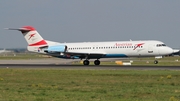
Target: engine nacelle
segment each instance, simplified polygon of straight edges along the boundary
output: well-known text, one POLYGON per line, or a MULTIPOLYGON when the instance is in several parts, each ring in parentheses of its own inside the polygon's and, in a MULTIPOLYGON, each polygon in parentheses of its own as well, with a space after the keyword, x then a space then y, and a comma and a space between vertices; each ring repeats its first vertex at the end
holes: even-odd
POLYGON ((54 46, 50 46, 44 51, 50 53, 58 52, 62 53, 66 52, 67 48, 67 46, 65 45, 56 45, 54 46))

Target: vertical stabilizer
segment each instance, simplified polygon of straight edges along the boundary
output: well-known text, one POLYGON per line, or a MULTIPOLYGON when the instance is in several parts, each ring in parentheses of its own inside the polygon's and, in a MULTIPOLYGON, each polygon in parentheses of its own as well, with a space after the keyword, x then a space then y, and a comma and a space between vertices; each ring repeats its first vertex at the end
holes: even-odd
POLYGON ((36 30, 34 27, 30 26, 25 26, 23 27, 15 29, 13 28, 7 28, 10 30, 16 30, 21 31, 23 35, 29 46, 43 46, 47 45, 47 43, 36 30))

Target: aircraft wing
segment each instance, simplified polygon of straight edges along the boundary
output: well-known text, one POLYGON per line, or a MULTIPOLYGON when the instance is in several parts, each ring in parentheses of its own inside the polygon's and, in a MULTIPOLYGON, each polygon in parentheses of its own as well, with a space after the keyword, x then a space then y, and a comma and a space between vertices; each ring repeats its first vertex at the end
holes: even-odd
POLYGON ((105 53, 101 53, 91 52, 65 52, 66 54, 79 55, 105 55, 105 53))
POLYGON ((106 53, 102 53, 90 52, 66 52, 64 53, 68 56, 75 56, 81 58, 100 58, 104 56, 105 54, 106 53))
MULTIPOLYGON (((100 58, 104 56, 106 54, 104 53, 90 52, 65 52, 61 54, 61 52, 58 52, 54 51, 53 50, 52 55, 54 54, 58 54, 63 55, 67 57, 72 57, 85 58, 100 58)), ((49 53, 48 51, 47 53, 49 53)), ((50 53, 51 55, 51 52, 50 53)))

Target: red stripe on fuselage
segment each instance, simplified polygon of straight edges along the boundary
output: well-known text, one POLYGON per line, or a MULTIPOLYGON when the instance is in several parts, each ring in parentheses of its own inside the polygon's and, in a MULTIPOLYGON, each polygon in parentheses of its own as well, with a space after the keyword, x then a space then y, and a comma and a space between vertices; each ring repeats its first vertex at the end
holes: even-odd
POLYGON ((30 46, 34 46, 43 45, 47 45, 46 41, 44 40, 40 41, 36 43, 28 45, 30 46))

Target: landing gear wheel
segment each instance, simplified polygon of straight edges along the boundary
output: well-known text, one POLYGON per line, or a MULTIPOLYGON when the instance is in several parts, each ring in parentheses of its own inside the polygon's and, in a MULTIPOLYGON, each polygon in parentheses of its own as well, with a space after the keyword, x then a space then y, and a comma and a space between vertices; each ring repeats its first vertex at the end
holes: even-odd
POLYGON ((155 59, 154 64, 158 64, 158 60, 156 60, 155 59))
POLYGON ((85 65, 89 65, 89 61, 88 60, 84 60, 83 63, 85 65))
POLYGON ((96 65, 100 65, 100 61, 99 60, 95 60, 94 63, 96 65))

